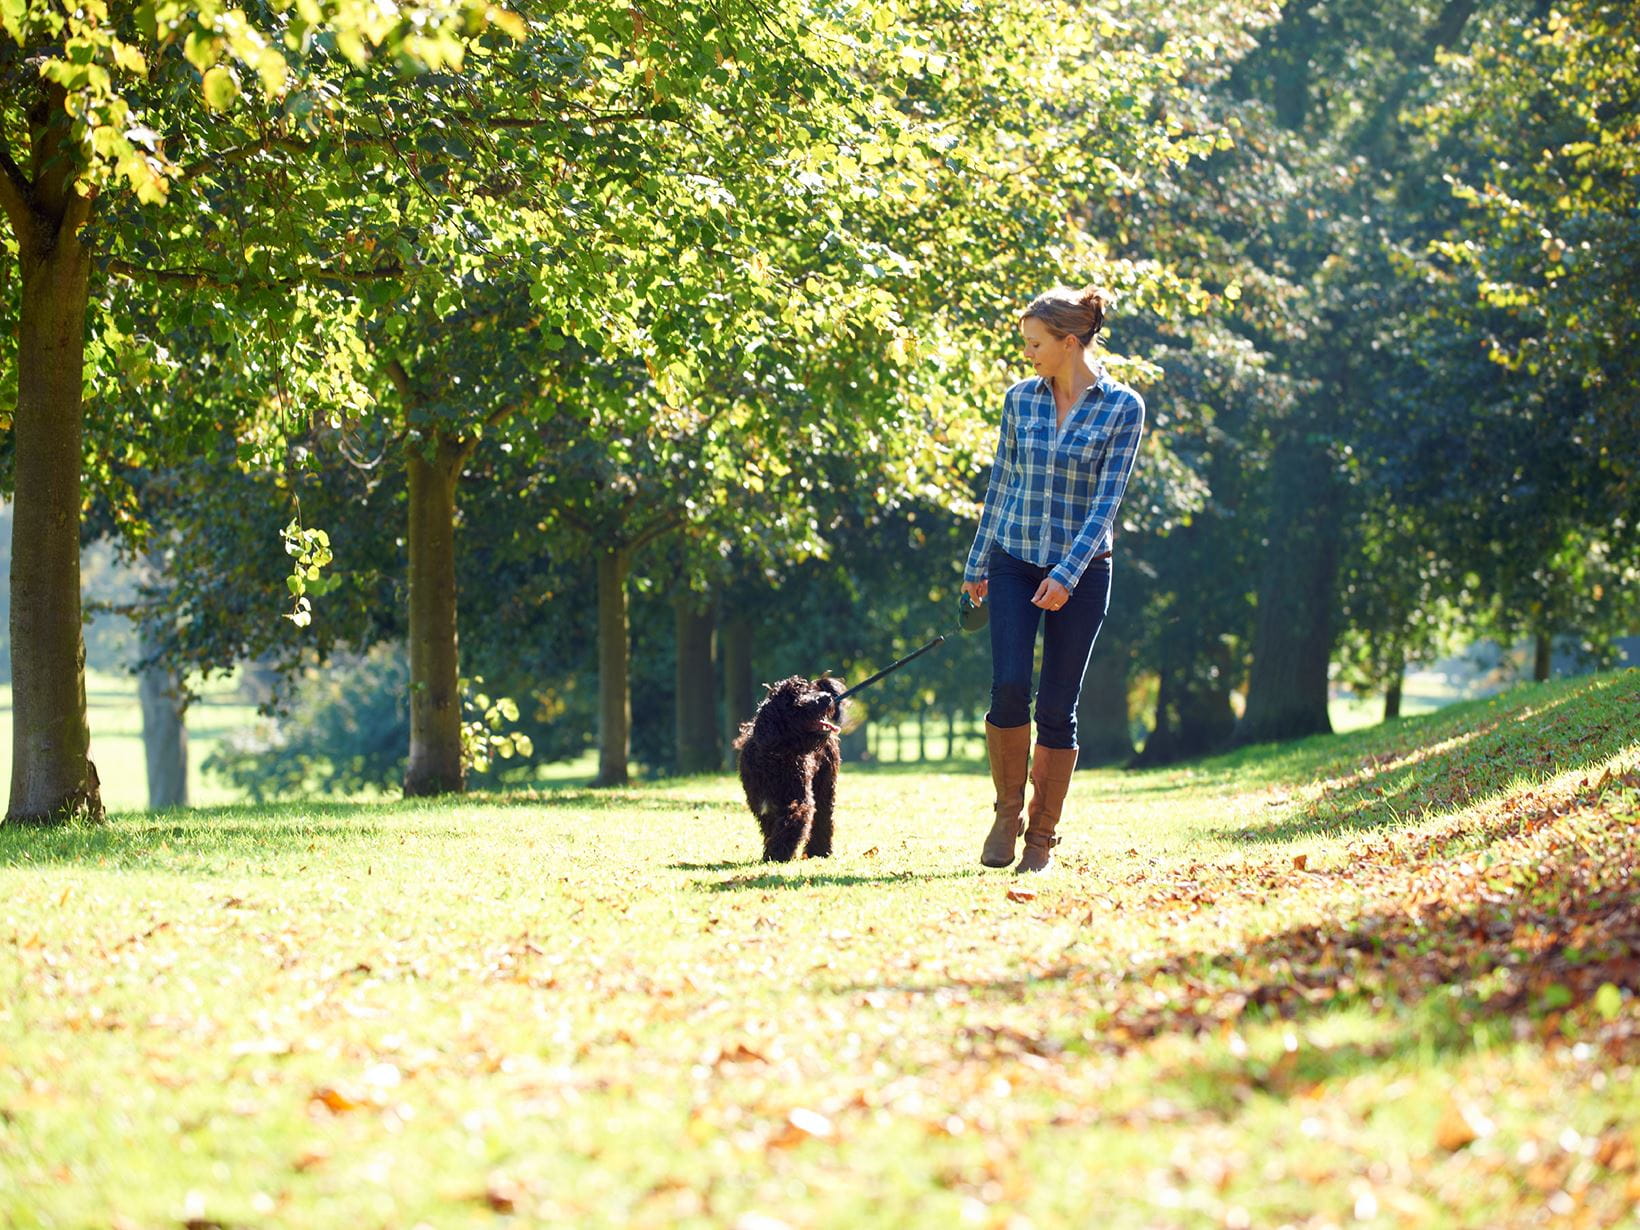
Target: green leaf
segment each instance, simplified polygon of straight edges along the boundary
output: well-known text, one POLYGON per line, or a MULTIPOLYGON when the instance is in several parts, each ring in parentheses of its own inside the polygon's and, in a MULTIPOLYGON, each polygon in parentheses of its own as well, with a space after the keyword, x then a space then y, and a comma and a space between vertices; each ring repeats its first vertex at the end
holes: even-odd
POLYGON ((202 84, 203 92, 206 103, 209 108, 216 111, 226 111, 239 97, 240 90, 238 81, 232 69, 218 64, 204 73, 202 84))
POLYGON ((1594 1006, 1606 1022, 1615 1021, 1622 1008, 1622 991, 1613 983, 1604 983, 1598 989, 1593 998, 1594 1006))
POLYGON ((261 82, 263 93, 270 98, 279 96, 284 92, 288 75, 288 69, 286 61, 279 51, 270 46, 261 50, 256 59, 255 66, 261 82))
POLYGON ((25 42, 26 0, 0 0, 0 29, 4 29, 12 37, 15 42, 21 44, 25 42))

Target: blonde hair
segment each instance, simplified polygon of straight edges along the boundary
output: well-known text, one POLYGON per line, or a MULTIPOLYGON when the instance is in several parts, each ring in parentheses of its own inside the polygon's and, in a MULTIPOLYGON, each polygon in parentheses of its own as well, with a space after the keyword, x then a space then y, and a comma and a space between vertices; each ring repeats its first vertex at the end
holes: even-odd
POLYGON ((1090 346, 1103 327, 1112 299, 1110 292, 1090 285, 1080 291, 1059 285, 1033 299, 1019 319, 1038 318, 1057 337, 1075 336, 1083 347, 1090 346))

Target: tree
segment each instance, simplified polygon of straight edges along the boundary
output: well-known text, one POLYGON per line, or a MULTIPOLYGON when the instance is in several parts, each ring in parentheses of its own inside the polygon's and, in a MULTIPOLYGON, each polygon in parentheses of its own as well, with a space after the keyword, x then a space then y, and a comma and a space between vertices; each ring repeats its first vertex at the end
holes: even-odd
POLYGON ((1304 289, 1303 327, 1279 354, 1299 390, 1291 413, 1272 423, 1269 518, 1261 573, 1246 707, 1234 734, 1239 743, 1290 737, 1331 729, 1327 711, 1331 657, 1338 630, 1336 582, 1354 509, 1344 467, 1357 425, 1341 416, 1340 407, 1358 407, 1374 373, 1367 357, 1376 308, 1372 278, 1360 276, 1375 245, 1370 219, 1396 197, 1395 155, 1404 145, 1401 111, 1410 94, 1429 77, 1434 58, 1461 40, 1477 0, 1447 0, 1437 7, 1415 2, 1386 11, 1380 6, 1325 6, 1305 0, 1288 6, 1270 41, 1238 69, 1233 87, 1266 100, 1289 162, 1314 192, 1308 207, 1292 202, 1274 254, 1304 289), (1349 71, 1350 63, 1371 64, 1371 72, 1349 71))
POLYGON ((16 414, 13 418, 16 536, 12 578, 14 753, 9 820, 38 821, 103 814, 95 768, 88 762, 78 578, 83 392, 88 379, 86 338, 93 289, 107 273, 196 286, 214 281, 272 286, 399 276, 402 264, 347 250, 329 224, 391 235, 392 224, 350 181, 370 168, 348 163, 348 149, 385 143, 364 81, 407 69, 454 66, 490 19, 520 25, 504 11, 460 0, 366 10, 309 3, 257 18, 213 4, 96 3, 66 11, 45 0, 25 0, 0 9, 0 205, 8 220, 7 254, 19 270, 16 414), (290 226, 292 204, 309 212, 299 235, 290 226), (254 95, 242 92, 241 73, 255 81, 254 95), (377 74, 358 71, 379 56, 377 74))

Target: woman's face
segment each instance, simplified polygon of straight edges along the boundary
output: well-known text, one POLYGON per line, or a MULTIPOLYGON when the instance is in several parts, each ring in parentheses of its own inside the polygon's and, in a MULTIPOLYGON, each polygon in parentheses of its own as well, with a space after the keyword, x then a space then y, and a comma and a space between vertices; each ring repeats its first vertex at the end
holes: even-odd
POLYGON ((1079 348, 1075 337, 1056 337, 1043 321, 1035 317, 1027 317, 1021 323, 1025 359, 1033 365, 1038 375, 1051 380, 1066 371, 1073 354, 1079 348))

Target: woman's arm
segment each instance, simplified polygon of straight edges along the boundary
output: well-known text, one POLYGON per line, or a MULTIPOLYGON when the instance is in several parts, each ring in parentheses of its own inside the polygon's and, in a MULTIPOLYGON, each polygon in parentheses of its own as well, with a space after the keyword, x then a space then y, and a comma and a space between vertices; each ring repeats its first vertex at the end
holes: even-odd
POLYGON ((1124 408, 1122 418, 1112 435, 1108 452, 1096 483, 1088 513, 1065 559, 1052 570, 1049 576, 1068 591, 1073 590, 1095 555, 1095 546, 1112 527, 1118 508, 1135 465, 1143 430, 1145 411, 1143 400, 1134 393, 1130 404, 1124 408))
MULTIPOLYGON (((1014 465, 1016 453, 1013 398, 1011 393, 1005 397, 998 441, 985 500, 976 535, 967 559, 964 574, 965 585, 984 582, 987 578, 989 553, 995 541, 1001 506, 1014 465)), ((975 593, 973 597, 982 598, 984 593, 975 593)))

